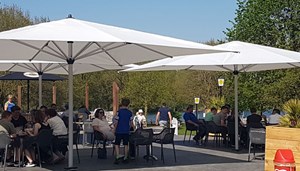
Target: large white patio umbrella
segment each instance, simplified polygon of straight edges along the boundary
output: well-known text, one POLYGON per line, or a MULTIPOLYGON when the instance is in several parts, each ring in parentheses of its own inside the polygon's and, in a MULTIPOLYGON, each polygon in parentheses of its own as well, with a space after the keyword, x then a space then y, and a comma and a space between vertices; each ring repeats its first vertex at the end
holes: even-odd
MULTIPOLYGON (((69 75, 68 77, 69 83, 69 110, 70 114, 69 121, 70 126, 73 122, 72 118, 73 110, 73 66, 74 62, 95 64, 99 64, 115 66, 123 66, 127 64, 142 62, 180 55, 187 55, 208 53, 223 52, 227 50, 220 49, 206 45, 158 35, 100 24, 74 19, 70 15, 69 18, 61 20, 49 22, 7 31, 0 33, 0 60, 39 60, 46 61, 67 62, 69 75)), ((69 159, 68 166, 73 167, 73 152, 72 148, 73 144, 73 128, 69 127, 69 147, 72 147, 69 151, 69 159)))
POLYGON ((173 70, 197 70, 220 71, 228 71, 234 73, 235 110, 235 149, 238 150, 239 149, 238 144, 238 72, 247 72, 268 70, 289 68, 300 67, 300 53, 292 51, 270 47, 254 44, 237 41, 233 41, 231 42, 215 46, 219 47, 234 51, 238 51, 240 53, 233 53, 229 52, 210 54, 195 55, 185 56, 170 58, 159 60, 153 62, 123 70, 124 71, 150 71, 173 70))

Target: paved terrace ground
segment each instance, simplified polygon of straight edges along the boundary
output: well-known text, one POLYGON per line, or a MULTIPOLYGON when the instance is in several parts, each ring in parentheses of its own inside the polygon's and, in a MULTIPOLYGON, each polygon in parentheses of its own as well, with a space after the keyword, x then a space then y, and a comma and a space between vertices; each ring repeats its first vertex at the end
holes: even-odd
MULTIPOLYGON (((200 171, 224 171, 228 170, 243 171, 264 171, 264 160, 254 160, 251 162, 247 162, 247 156, 248 154, 246 148, 238 152, 231 149, 232 148, 217 147, 211 142, 205 147, 199 147, 195 146, 194 142, 182 144, 183 136, 178 136, 176 139, 176 147, 177 163, 175 163, 171 145, 165 145, 165 164, 160 160, 152 162, 150 161, 147 163, 142 157, 145 153, 145 147, 140 147, 140 157, 138 161, 131 161, 130 163, 126 164, 121 163, 118 165, 113 164, 112 148, 108 147, 108 159, 98 159, 95 152, 93 158, 90 157, 92 147, 88 146, 82 147, 81 145, 79 150, 81 163, 78 165, 76 153, 74 150, 74 165, 78 167, 78 170, 83 171, 115 170, 164 170, 176 170, 180 171, 187 170, 191 171, 195 170, 200 171)), ((25 171, 48 171, 52 170, 57 171, 62 171, 67 165, 67 160, 59 164, 53 165, 43 165, 43 168, 36 167, 34 168, 16 168, 10 167, 6 169, 9 171, 18 170, 25 171)), ((154 142, 154 154, 158 157, 160 157, 160 146, 154 142)))

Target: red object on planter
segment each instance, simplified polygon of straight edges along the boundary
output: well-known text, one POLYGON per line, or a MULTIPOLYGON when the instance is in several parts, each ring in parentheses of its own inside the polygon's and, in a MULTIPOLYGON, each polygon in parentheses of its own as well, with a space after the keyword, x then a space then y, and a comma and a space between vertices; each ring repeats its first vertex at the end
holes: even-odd
POLYGON ((274 160, 274 171, 296 171, 295 161, 294 158, 292 150, 288 149, 278 149, 276 152, 275 156, 273 162, 274 160))

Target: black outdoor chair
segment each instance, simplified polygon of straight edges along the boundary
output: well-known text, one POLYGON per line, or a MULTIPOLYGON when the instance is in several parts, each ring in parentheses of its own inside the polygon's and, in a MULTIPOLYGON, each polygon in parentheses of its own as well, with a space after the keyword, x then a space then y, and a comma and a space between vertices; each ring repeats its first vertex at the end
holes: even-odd
POLYGON ((154 134, 154 138, 153 136, 154 142, 161 144, 161 159, 163 162, 164 164, 164 155, 163 144, 172 144, 173 146, 173 150, 175 162, 177 162, 176 158, 176 154, 174 140, 174 136, 175 128, 165 128, 158 134, 154 134))
POLYGON ((221 136, 222 138, 220 129, 213 121, 210 121, 206 122, 206 124, 207 134, 205 142, 207 143, 209 135, 209 133, 212 133, 213 135, 214 140, 215 144, 215 146, 219 145, 220 147, 221 138, 221 136))
POLYGON ((103 149, 106 150, 106 141, 107 141, 104 137, 104 136, 101 132, 94 130, 92 144, 92 148, 91 157, 93 157, 93 152, 95 143, 96 141, 96 148, 102 141, 103 145, 103 149))
MULTIPOLYGON (((79 163, 80 163, 80 159, 78 147, 79 138, 80 126, 78 124, 74 123, 73 124, 73 145, 75 145, 77 154, 78 162, 79 163)), ((61 145, 64 146, 68 146, 68 135, 61 135, 59 136, 58 137, 60 143, 61 141, 61 145)))
POLYGON ((35 146, 38 153, 37 153, 39 161, 39 166, 42 167, 41 160, 41 154, 40 149, 45 149, 44 153, 46 150, 50 150, 51 157, 53 157, 52 138, 53 140, 53 130, 49 129, 42 129, 37 136, 37 139, 34 141, 32 145, 35 146))
POLYGON ((5 171, 6 167, 6 163, 8 150, 9 145, 11 142, 10 138, 6 133, 2 132, 0 132, 0 150, 5 150, 1 152, 4 152, 1 155, 1 166, 2 168, 2 163, 4 164, 3 168, 5 171))
POLYGON ((139 156, 139 146, 146 146, 147 155, 144 158, 148 161, 152 156, 153 158, 152 152, 153 154, 153 148, 152 144, 153 140, 153 130, 151 129, 138 129, 130 136, 134 136, 132 138, 133 143, 136 148, 137 160, 139 156))
MULTIPOLYGON (((249 146, 248 157, 248 161, 250 161, 256 158, 255 151, 256 145, 265 145, 266 133, 265 129, 263 128, 250 128, 249 133, 249 146), (254 158, 250 159, 251 147, 253 144, 253 157, 254 158)), ((264 159, 264 154, 263 157, 264 159)))
POLYGON ((187 131, 190 131, 189 140, 189 144, 190 142, 191 136, 193 131, 197 131, 196 132, 198 131, 198 127, 195 126, 191 124, 186 122, 186 130, 185 131, 183 143, 185 143, 185 142, 187 131))

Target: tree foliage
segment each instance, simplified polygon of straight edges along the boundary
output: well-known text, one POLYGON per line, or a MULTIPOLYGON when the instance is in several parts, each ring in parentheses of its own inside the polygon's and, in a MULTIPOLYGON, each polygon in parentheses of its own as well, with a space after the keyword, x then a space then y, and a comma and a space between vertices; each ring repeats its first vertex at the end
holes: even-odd
MULTIPOLYGON (((278 0, 238 0, 237 3, 238 7, 234 21, 230 21, 233 25, 232 28, 228 28, 225 32, 229 41, 236 40, 282 48, 290 50, 299 51, 300 31, 299 15, 300 11, 300 0, 288 0, 284 1, 278 0)), ((292 98, 297 98, 299 93, 299 75, 298 73, 299 69, 287 69, 285 70, 279 70, 251 73, 239 74, 239 104, 242 109, 253 106, 262 110, 274 107, 280 107, 283 103, 292 98)))

